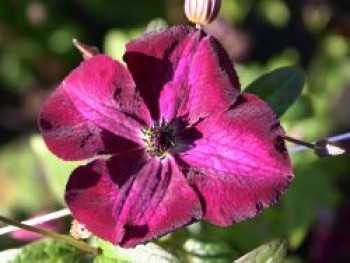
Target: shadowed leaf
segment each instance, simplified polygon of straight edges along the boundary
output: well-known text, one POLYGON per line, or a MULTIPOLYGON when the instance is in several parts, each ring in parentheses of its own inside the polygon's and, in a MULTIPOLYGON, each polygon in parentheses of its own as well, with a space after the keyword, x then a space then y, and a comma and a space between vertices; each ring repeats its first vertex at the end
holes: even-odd
POLYGON ((300 95, 304 84, 304 76, 302 71, 297 67, 285 67, 277 69, 266 74, 262 76, 257 79, 247 87, 244 91, 248 93, 252 93, 255 94, 267 102, 279 117, 283 115, 287 110, 295 101, 300 95))

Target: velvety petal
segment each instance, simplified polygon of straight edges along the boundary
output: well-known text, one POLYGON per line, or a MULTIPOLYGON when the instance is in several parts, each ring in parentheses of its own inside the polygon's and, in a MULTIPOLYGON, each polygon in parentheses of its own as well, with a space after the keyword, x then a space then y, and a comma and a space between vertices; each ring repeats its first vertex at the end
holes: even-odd
POLYGON ((213 37, 205 35, 202 31, 196 31, 191 37, 180 59, 177 67, 174 72, 175 74, 173 80, 165 86, 161 93, 160 104, 161 117, 169 121, 176 117, 185 118, 189 124, 195 123, 199 120, 220 112, 227 110, 236 100, 240 92, 240 86, 237 75, 227 54, 220 44, 213 37))
POLYGON ((188 26, 178 26, 158 32, 149 34, 128 44, 126 53, 124 58, 131 73, 146 103, 151 110, 153 119, 164 118, 169 121, 176 115, 190 117, 189 122, 194 122, 199 119, 226 109, 233 104, 239 92, 238 78, 226 53, 219 43, 213 38, 200 31, 188 26))
POLYGON ((195 192, 189 185, 171 157, 162 161, 157 158, 149 158, 139 153, 138 154, 117 156, 107 161, 103 160, 97 160, 74 171, 68 182, 66 193, 66 201, 75 218, 94 234, 106 240, 120 244, 125 247, 130 247, 142 242, 145 242, 201 218, 202 214, 202 208, 199 200, 195 192))
POLYGON ((88 158, 100 153, 116 153, 126 149, 131 150, 143 144, 140 138, 140 127, 151 123, 150 115, 141 97, 137 92, 131 75, 123 65, 104 55, 98 55, 82 63, 79 67, 72 71, 54 92, 44 106, 39 119, 40 128, 46 143, 50 150, 63 159, 72 160, 88 158))
POLYGON ((145 34, 144 36, 129 42, 126 46, 126 52, 124 56, 124 59, 140 92, 151 112, 153 119, 157 120, 159 117, 159 107, 158 102, 161 90, 167 82, 171 81, 172 79, 179 60, 190 36, 195 32, 195 28, 184 26, 179 26, 157 32, 145 34))
POLYGON ((187 140, 195 137, 199 138, 191 143, 182 140, 185 145, 180 148, 188 150, 177 154, 176 158, 186 175, 189 182, 203 199, 205 212, 204 218, 211 223, 222 225, 228 225, 256 215, 259 211, 275 202, 288 185, 293 176, 290 161, 282 137, 284 133, 272 111, 265 102, 253 95, 242 95, 231 109, 226 112, 215 115, 204 120, 196 125, 194 129, 185 131, 187 140))

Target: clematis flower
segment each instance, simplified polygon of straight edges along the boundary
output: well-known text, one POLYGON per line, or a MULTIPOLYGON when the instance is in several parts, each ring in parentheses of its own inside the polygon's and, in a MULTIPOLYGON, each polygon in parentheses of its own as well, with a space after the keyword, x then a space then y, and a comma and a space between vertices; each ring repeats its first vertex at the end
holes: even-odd
POLYGON ((127 44, 124 58, 126 66, 105 55, 97 55, 85 61, 68 75, 44 105, 39 121, 42 134, 49 149, 64 160, 81 160, 95 157, 94 161, 75 170, 68 181, 65 196, 66 202, 74 217, 92 233, 103 239, 128 247, 151 240, 183 226, 202 219, 216 225, 227 226, 254 216, 263 209, 274 203, 284 191, 292 178, 291 164, 283 140, 284 132, 274 114, 267 104, 254 95, 242 93, 236 73, 225 51, 215 39, 201 31, 185 26, 178 26, 158 32, 148 34, 127 44), (98 158, 107 154, 109 158, 98 158))

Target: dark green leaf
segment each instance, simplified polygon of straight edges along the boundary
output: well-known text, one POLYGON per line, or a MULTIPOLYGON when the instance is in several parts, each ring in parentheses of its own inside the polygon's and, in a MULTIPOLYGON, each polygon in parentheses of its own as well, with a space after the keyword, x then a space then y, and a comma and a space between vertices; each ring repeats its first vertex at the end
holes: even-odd
POLYGON ((297 67, 284 67, 275 70, 262 76, 257 79, 246 88, 244 92, 255 94, 267 102, 279 117, 291 106, 300 95, 304 84, 304 76, 302 71, 297 67))
POLYGON ((233 262, 238 263, 277 263, 282 262, 282 261, 286 254, 287 250, 287 245, 285 241, 281 240, 274 240, 257 248, 245 255, 238 259, 233 262))
POLYGON ((91 262, 92 258, 90 257, 80 250, 64 242, 59 241, 51 239, 46 239, 44 240, 38 241, 30 244, 24 247, 19 255, 11 262, 14 263, 27 263, 31 262, 40 263, 67 263, 65 262, 74 263, 80 263, 91 262))

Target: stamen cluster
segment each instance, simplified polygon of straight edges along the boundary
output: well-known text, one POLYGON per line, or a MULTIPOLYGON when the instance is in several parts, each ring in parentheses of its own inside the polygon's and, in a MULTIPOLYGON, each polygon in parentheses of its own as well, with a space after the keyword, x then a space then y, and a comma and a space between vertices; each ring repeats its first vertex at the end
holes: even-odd
POLYGON ((144 138, 146 145, 146 150, 151 156, 155 157, 159 157, 161 159, 165 158, 170 148, 176 146, 176 138, 174 128, 170 125, 164 121, 160 121, 162 122, 157 123, 151 127, 143 130, 144 138))

